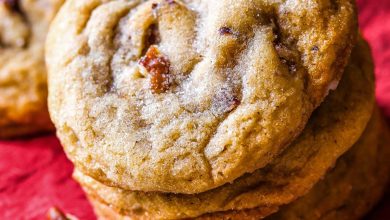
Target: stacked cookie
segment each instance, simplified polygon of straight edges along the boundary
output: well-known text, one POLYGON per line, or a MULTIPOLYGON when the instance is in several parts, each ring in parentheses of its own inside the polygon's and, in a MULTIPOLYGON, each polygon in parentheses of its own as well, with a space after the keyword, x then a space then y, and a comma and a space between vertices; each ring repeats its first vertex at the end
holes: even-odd
POLYGON ((44 46, 46 36, 50 22, 64 1, 62 0, 42 0, 38 1, 30 0, 5 0, 0 2, 0 138, 12 138, 40 132, 54 131, 54 127, 50 120, 47 108, 47 86, 46 71, 44 57, 44 46))
POLYGON ((68 156, 76 166, 74 177, 84 188, 99 217, 103 219, 183 219, 188 218, 211 219, 353 219, 363 216, 380 196, 387 181, 390 165, 386 160, 390 155, 388 130, 375 107, 373 71, 369 49, 364 40, 358 38, 354 4, 352 0, 328 1, 310 0, 306 1, 190 0, 67 0, 51 26, 46 46, 46 58, 49 74, 49 109, 59 137, 68 156))

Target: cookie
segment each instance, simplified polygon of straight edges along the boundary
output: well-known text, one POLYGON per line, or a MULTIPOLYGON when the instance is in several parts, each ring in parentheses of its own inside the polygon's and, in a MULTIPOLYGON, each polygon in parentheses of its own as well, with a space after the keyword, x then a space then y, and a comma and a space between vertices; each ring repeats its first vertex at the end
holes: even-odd
POLYGON ((129 190, 156 191, 191 194, 203 192, 233 181, 244 174, 252 172, 267 165, 290 143, 300 134, 312 112, 323 100, 330 90, 336 87, 348 59, 357 34, 354 0, 333 1, 329 0, 290 1, 202 0, 170 1, 165 0, 133 1, 71 0, 66 2, 51 28, 46 46, 49 75, 49 109, 67 154, 77 168, 106 184, 129 190))
MULTIPOLYGON (((211 213, 220 211, 249 209, 257 207, 266 207, 266 211, 271 210, 288 203, 305 194, 323 177, 329 168, 333 166, 337 159, 343 154, 358 140, 365 128, 372 114, 374 103, 373 67, 369 49, 367 45, 363 40, 359 40, 358 45, 352 54, 352 59, 345 72, 338 89, 330 94, 326 100, 313 115, 300 137, 269 165, 250 174, 246 174, 230 184, 226 184, 218 188, 203 193, 192 195, 152 192, 144 192, 128 191, 113 187, 109 187, 91 178, 87 177, 82 173, 76 173, 75 177, 84 187, 88 194, 92 194, 123 213, 143 216, 146 215, 152 218, 177 218, 196 217, 206 213, 211 213)), ((256 210, 263 214, 265 210, 256 210)))
MULTIPOLYGON (((389 179, 390 165, 387 161, 390 155, 390 146, 389 148, 390 137, 388 127, 377 111, 365 132, 357 143, 344 155, 339 159, 334 169, 306 195, 298 200, 280 209, 277 213, 266 218, 268 220, 291 219, 311 219, 344 219, 348 220, 359 219, 365 215, 381 197, 389 179)), ((278 209, 266 208, 224 212, 208 214, 195 219, 203 220, 210 219, 232 220, 237 219, 255 220, 260 219, 272 212, 278 209)), ((97 198, 90 196, 90 200, 94 207, 99 219, 156 219, 147 215, 141 216, 137 215, 129 216, 122 215, 97 198)), ((168 218, 158 218, 161 219, 170 219, 168 218)))
MULTIPOLYGON (((365 215, 375 204, 381 197, 389 180, 390 167, 387 161, 390 155, 390 148, 388 144, 390 140, 389 130, 383 119, 376 114, 360 140, 351 150, 338 161, 335 168, 328 174, 324 180, 319 183, 306 195, 300 199, 284 207, 277 213, 267 218, 271 220, 282 219, 349 219, 359 219, 365 215)), ((261 215, 259 210, 254 209, 252 210, 236 211, 214 214, 203 216, 197 219, 259 219, 261 215)))
POLYGON ((347 154, 338 162, 336 168, 328 175, 326 179, 315 186, 310 192, 302 198, 283 208, 276 214, 268 218, 271 220, 282 219, 301 220, 305 219, 344 220, 361 219, 376 203, 381 197, 389 180, 390 166, 388 159, 390 156, 390 135, 385 121, 381 118, 377 117, 370 127, 372 130, 367 129, 363 139, 347 154), (373 130, 378 132, 370 132, 373 130))
POLYGON ((43 0, 39 1, 29 0, 5 0, 0 2, 0 138, 9 138, 41 132, 49 131, 53 131, 54 127, 50 120, 47 108, 47 80, 44 56, 44 44, 49 24, 52 19, 63 2, 63 0, 43 0))

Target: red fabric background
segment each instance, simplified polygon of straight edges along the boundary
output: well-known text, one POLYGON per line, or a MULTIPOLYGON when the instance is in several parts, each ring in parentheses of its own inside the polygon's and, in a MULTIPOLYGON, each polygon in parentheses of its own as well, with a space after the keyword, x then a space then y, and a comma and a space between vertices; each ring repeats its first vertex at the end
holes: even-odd
MULTIPOLYGON (((65 157, 58 141, 53 135, 24 140, 10 141, 0 141, 0 219, 8 220, 29 219, 45 219, 45 214, 50 206, 56 206, 67 212, 75 215, 83 220, 94 220, 95 218, 92 210, 79 186, 71 179, 72 165, 65 157)), ((390 120, 390 0, 358 0, 360 12, 359 19, 363 34, 370 43, 372 47, 376 65, 377 87, 377 101, 390 120)), ((368 218, 378 220, 390 219, 390 194, 384 200, 368 218)))

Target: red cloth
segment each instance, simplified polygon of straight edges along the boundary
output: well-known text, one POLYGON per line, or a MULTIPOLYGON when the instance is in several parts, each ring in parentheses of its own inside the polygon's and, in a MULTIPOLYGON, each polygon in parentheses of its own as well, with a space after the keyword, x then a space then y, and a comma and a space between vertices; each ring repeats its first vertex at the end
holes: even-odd
MULTIPOLYGON (((45 219, 45 214, 50 206, 57 206, 66 212, 74 214, 83 220, 91 220, 95 219, 93 212, 83 193, 78 185, 71 179, 72 165, 65 157, 58 141, 53 135, 24 140, 12 141, 0 141, 0 219, 10 219, 14 220, 23 219, 45 219)), ((370 43, 372 47, 376 65, 377 87, 377 98, 379 103, 386 115, 390 118, 390 0, 358 0, 360 12, 359 18, 363 34, 370 43)), ((384 201, 370 219, 390 219, 390 201, 384 201)))
POLYGON ((79 186, 71 179, 71 175, 73 166, 66 158, 58 141, 54 135, 36 138, 31 140, 25 140, 5 142, 0 142, 0 219, 4 220, 33 219, 45 219, 45 215, 48 209, 52 206, 57 206, 69 213, 73 213, 81 218, 79 220, 90 220, 95 219, 92 210, 79 186))
POLYGON ((390 118, 390 0, 358 0, 359 10, 359 18, 360 26, 364 36, 369 42, 371 46, 375 62, 375 69, 377 80, 377 91, 376 89, 377 99, 379 104, 388 118, 390 118))

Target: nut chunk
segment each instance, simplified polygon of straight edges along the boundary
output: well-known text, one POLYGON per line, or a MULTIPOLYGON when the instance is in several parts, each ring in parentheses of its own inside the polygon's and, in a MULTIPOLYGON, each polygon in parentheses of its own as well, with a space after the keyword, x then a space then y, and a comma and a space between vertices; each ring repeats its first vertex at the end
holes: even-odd
POLYGON ((150 81, 152 92, 155 94, 159 94, 164 92, 168 90, 171 83, 169 73, 170 63, 168 59, 163 55, 160 52, 156 46, 151 46, 147 51, 144 57, 141 58, 139 62, 146 70, 151 77, 150 81))
POLYGON ((64 213, 60 210, 54 207, 50 208, 47 214, 47 219, 50 220, 68 220, 68 219, 64 213))
POLYGON ((47 215, 47 219, 50 220, 79 220, 78 218, 70 214, 66 214, 59 209, 55 207, 52 207, 48 210, 47 215))

